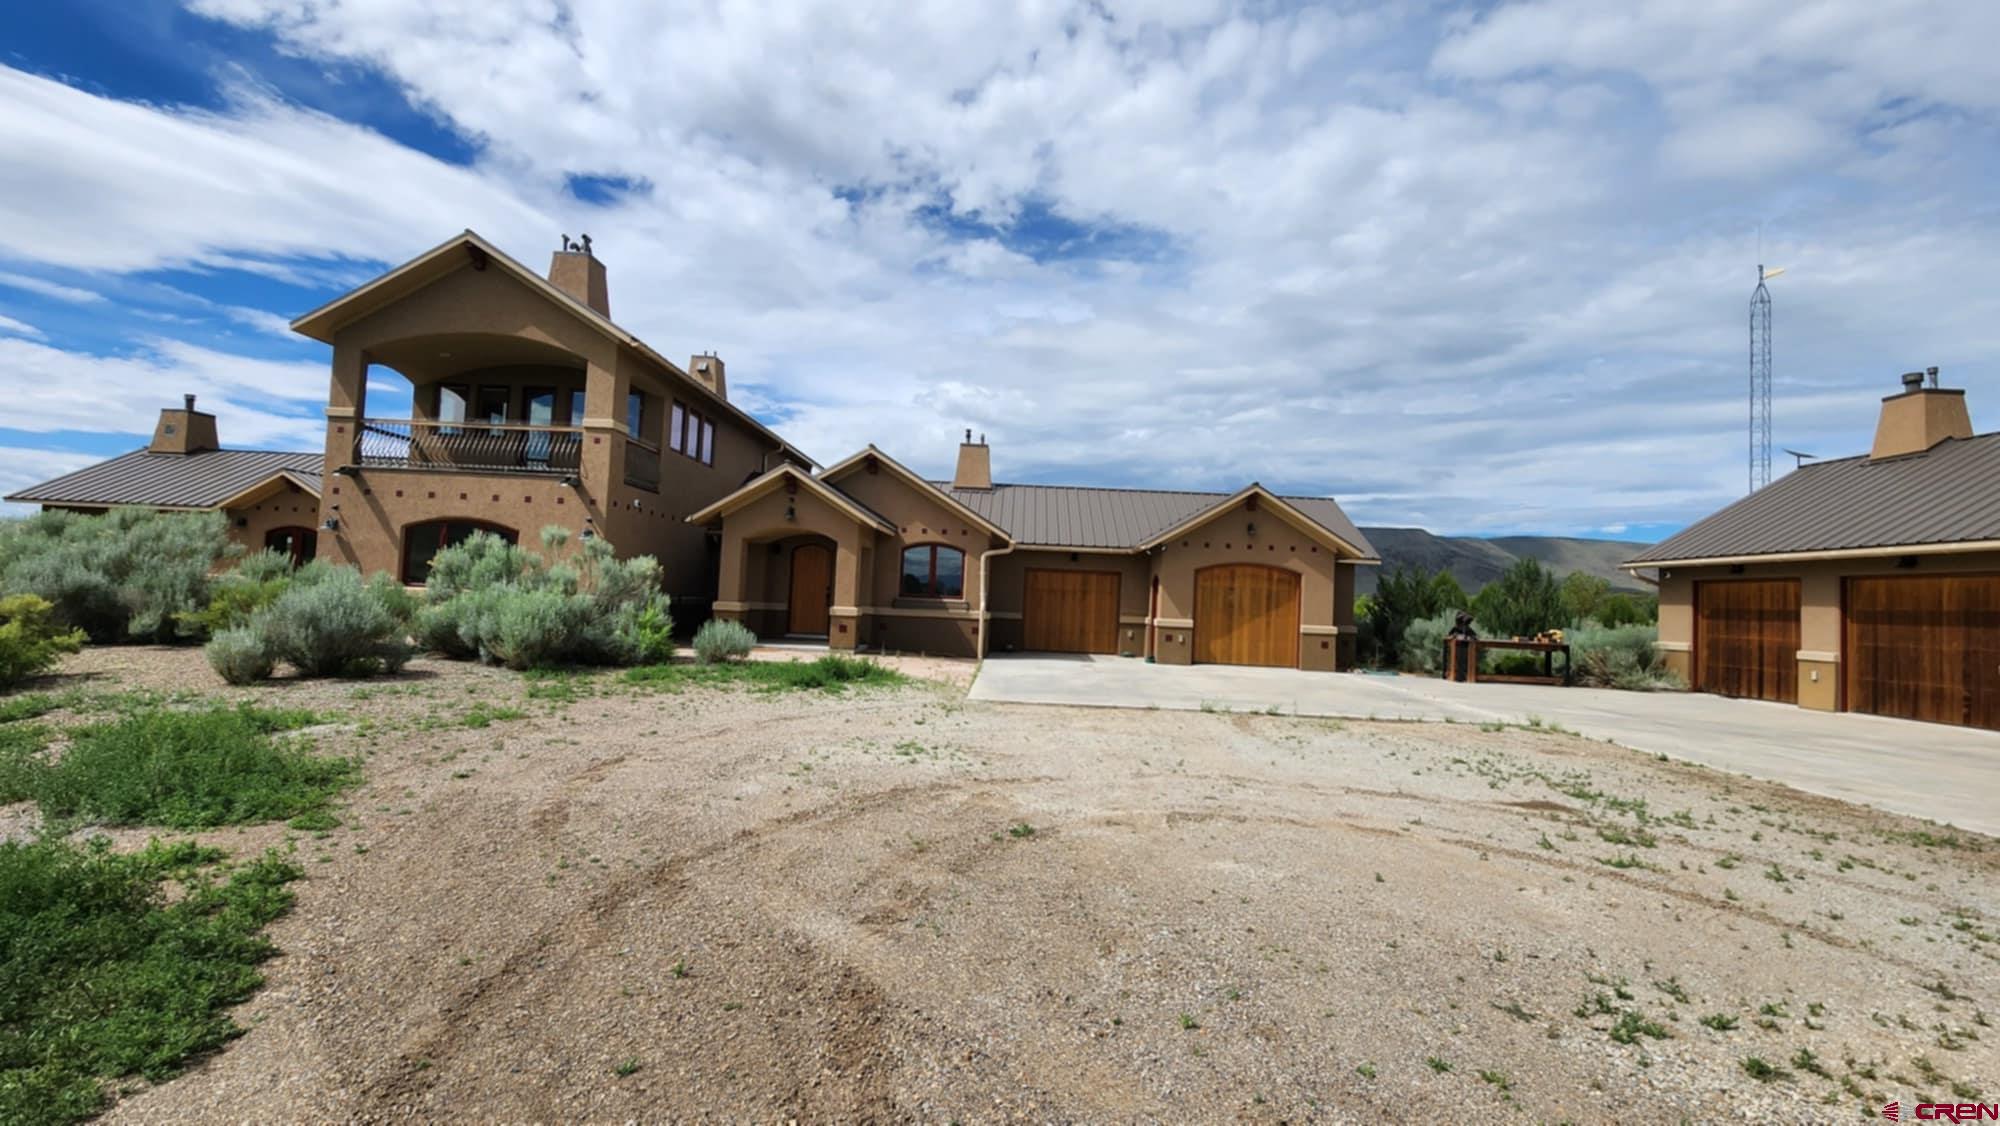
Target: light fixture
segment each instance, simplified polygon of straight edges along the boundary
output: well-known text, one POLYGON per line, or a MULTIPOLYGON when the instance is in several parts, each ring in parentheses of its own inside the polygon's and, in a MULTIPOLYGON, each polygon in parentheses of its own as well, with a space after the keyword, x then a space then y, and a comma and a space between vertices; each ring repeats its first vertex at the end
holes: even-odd
POLYGON ((1246 528, 1246 536, 1254 537, 1257 531, 1255 521, 1247 523, 1246 528))
POLYGON ((796 522, 797 518, 795 504, 788 502, 785 517, 788 522, 796 522))
POLYGON ((575 474, 570 474, 562 477, 559 483, 572 489, 576 489, 580 487, 580 480, 575 474))
POLYGON ((328 513, 321 526, 323 530, 330 532, 338 532, 340 525, 338 514, 340 506, 336 503, 328 506, 328 513))

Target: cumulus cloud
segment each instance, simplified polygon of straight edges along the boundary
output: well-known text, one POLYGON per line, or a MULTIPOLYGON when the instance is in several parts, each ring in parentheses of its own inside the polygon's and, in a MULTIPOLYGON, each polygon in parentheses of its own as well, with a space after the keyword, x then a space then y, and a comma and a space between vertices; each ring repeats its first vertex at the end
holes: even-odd
MULTIPOLYGON (((1821 0, 1760 17, 1733 3, 1526 1, 1440 18, 1424 5, 1354 14, 1229 3, 810 6, 637 4, 626 0, 194 0, 195 11, 266 35, 297 56, 374 69, 477 153, 468 166, 441 162, 340 117, 294 107, 240 75, 223 110, 139 105, 0 69, 0 254, 33 269, 119 273, 181 263, 285 277, 326 291, 472 225, 530 263, 563 231, 590 230, 608 264, 617 319, 670 355, 715 348, 730 361, 732 393, 823 459, 875 441, 925 472, 945 473, 961 427, 988 432, 1001 478, 1232 489, 1247 481, 1341 496, 1361 519, 1461 530, 1579 530, 1690 519, 1742 490, 1744 312, 1762 223, 1769 261, 1793 267, 1779 291, 1779 439, 1828 454, 1865 445, 1876 399, 1897 371, 1928 362, 1994 391, 1996 300, 1980 280, 2000 245, 1984 202, 2000 100, 1979 47, 1998 31, 1991 6, 1821 0), (578 199, 579 176, 617 189, 578 199)), ((265 403, 273 432, 324 391, 309 363, 269 371, 152 345, 120 359, 159 376, 217 372, 217 395, 246 397, 257 378, 306 389, 265 403)))

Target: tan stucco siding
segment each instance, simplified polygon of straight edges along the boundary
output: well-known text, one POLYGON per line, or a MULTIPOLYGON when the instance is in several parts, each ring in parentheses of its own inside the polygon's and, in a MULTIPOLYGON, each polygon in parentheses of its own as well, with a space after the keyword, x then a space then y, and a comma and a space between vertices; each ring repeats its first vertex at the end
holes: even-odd
POLYGON ((1153 564, 1161 582, 1158 658, 1162 663, 1187 663, 1193 659, 1192 639, 1197 571, 1219 564, 1258 564, 1286 569, 1300 575, 1300 666, 1326 670, 1344 666, 1339 633, 1330 632, 1344 624, 1351 630, 1352 566, 1340 567, 1334 550, 1316 542, 1269 511, 1250 511, 1246 500, 1163 545, 1153 564), (1348 571, 1345 622, 1337 617, 1336 607, 1342 600, 1337 571, 1348 571))
POLYGON ((258 502, 225 511, 229 537, 252 553, 263 550, 267 533, 281 527, 301 527, 317 531, 320 520, 320 498, 288 482, 280 491, 258 502))
POLYGON ((1093 553, 1026 549, 993 558, 991 566, 989 606, 992 616, 989 652, 1015 651, 1023 646, 1026 578, 1028 570, 1060 570, 1116 573, 1119 580, 1119 650, 1143 656, 1152 582, 1151 558, 1145 555, 1093 553))

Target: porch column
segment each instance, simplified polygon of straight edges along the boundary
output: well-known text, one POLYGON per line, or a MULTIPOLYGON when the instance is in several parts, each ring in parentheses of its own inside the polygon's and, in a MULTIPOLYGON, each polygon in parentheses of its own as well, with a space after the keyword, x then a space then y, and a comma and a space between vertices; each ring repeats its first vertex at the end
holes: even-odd
POLYGON ((828 648, 853 650, 860 641, 861 608, 866 598, 866 584, 861 581, 861 547, 858 534, 851 530, 836 540, 833 604, 830 610, 828 648))
POLYGON ((333 350, 330 387, 326 411, 327 425, 325 451, 324 480, 332 481, 335 470, 354 463, 359 421, 365 415, 367 358, 362 349, 350 344, 337 344, 333 350))
POLYGON ((586 364, 586 398, 580 480, 586 505, 598 516, 598 533, 617 545, 622 529, 613 501, 615 485, 623 482, 625 447, 623 436, 624 401, 630 386, 629 373, 592 357, 586 364))

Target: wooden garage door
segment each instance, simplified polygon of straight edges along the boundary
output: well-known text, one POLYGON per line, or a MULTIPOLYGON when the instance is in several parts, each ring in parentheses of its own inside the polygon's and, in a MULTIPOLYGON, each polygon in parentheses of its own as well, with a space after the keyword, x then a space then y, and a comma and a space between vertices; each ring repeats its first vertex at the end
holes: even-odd
POLYGON ((1300 583, 1296 572, 1246 563, 1206 567, 1196 573, 1196 605, 1194 633, 1194 660, 1198 663, 1293 667, 1298 665, 1300 583))
POLYGON ((1112 572, 1030 569, 1025 572, 1023 648, 1030 651, 1116 654, 1118 647, 1119 574, 1112 572))
POLYGON ((1853 711, 1959 725, 2000 729, 2000 576, 1931 576, 1849 579, 1846 592, 1846 708, 1853 711))
POLYGON ((1796 579, 1699 582, 1695 588, 1695 642, 1696 686, 1699 690, 1726 696, 1795 703, 1797 699, 1797 657, 1800 641, 1800 587, 1796 579))

